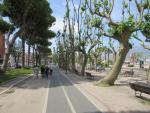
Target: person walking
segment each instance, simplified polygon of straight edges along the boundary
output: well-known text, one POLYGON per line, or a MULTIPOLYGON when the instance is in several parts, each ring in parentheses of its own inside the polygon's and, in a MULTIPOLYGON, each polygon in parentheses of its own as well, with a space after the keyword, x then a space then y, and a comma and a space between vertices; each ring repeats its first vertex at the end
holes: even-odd
POLYGON ((45 68, 45 75, 48 80, 49 68, 47 65, 45 68))
POLYGON ((50 69, 50 75, 52 75, 53 71, 54 70, 50 69))

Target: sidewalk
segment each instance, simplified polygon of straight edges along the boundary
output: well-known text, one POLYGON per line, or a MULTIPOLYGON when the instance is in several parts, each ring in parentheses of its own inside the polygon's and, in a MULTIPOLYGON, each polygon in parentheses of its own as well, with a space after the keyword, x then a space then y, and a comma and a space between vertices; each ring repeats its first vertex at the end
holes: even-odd
POLYGON ((38 79, 29 78, 29 79, 22 82, 17 85, 8 91, 1 95, 0 96, 0 113, 45 113, 43 108, 45 108, 46 103, 45 99, 46 99, 47 92, 49 88, 48 84, 49 82, 48 80, 40 78, 38 79))
MULTIPOLYGON (((121 84, 117 86, 107 87, 99 87, 94 85, 94 82, 96 81, 87 80, 86 77, 77 76, 77 75, 70 73, 66 75, 65 75, 65 71, 61 71, 69 80, 71 80, 74 85, 83 92, 84 96, 85 95, 93 102, 99 107, 103 109, 104 112, 109 113, 150 113, 150 104, 143 104, 146 102, 142 99, 138 98, 134 96, 134 91, 127 85, 121 84)), ((150 96, 145 94, 142 94, 144 97, 150 99, 150 96)), ((102 73, 102 76, 96 76, 96 80, 99 78, 103 77, 104 73, 102 73)))
POLYGON ((27 74, 29 75, 19 77, 12 79, 0 84, 0 94, 4 91, 8 89, 10 87, 14 85, 16 85, 17 82, 22 81, 29 78, 32 74, 27 74))

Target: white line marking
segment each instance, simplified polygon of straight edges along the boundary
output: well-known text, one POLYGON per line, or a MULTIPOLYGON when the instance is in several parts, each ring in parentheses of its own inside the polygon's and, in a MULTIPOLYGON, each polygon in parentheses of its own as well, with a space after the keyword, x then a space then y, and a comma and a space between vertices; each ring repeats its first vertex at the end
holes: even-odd
POLYGON ((0 95, 6 92, 12 88, 16 85, 25 80, 29 78, 30 77, 32 76, 30 76, 26 77, 26 78, 16 82, 13 84, 9 86, 11 87, 9 87, 5 90, 1 92, 0 91, 0 95))
POLYGON ((62 82, 58 79, 58 81, 60 84, 66 98, 70 108, 72 112, 72 113, 76 113, 75 108, 74 108, 72 103, 68 95, 67 94, 67 93, 63 85, 62 86, 62 82))
MULTIPOLYGON (((104 113, 105 111, 105 110, 101 108, 95 103, 90 99, 84 91, 83 92, 81 88, 80 88, 75 84, 74 83, 71 79, 66 76, 61 72, 61 74, 73 84, 73 86, 77 88, 89 101, 99 110, 104 113)), ((84 87, 83 90, 85 90, 84 87)), ((86 92, 87 92, 87 91, 86 90, 86 92)))
POLYGON ((45 104, 44 102, 43 112, 41 113, 46 113, 47 108, 48 98, 50 86, 51 80, 49 80, 48 83, 47 90, 45 98, 45 104))

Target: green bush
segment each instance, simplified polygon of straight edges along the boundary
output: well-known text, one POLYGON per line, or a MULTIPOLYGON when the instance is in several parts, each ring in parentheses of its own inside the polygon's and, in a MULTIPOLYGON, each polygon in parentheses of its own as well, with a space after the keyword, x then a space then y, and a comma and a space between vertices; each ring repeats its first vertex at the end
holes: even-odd
POLYGON ((29 74, 33 73, 32 69, 28 69, 22 68, 20 69, 8 69, 5 73, 1 73, 0 79, 0 83, 2 83, 17 77, 23 76, 29 74))
POLYGON ((27 67, 27 66, 22 69, 31 69, 31 67, 27 67))
POLYGON ((133 64, 129 64, 128 67, 134 67, 134 65, 133 64))
POLYGON ((40 68, 45 68, 45 65, 41 65, 40 68))

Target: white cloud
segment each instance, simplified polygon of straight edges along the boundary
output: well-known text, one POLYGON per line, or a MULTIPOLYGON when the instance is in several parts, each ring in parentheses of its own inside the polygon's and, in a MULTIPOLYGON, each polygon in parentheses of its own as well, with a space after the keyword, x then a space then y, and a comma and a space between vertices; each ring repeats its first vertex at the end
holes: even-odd
POLYGON ((51 27, 51 31, 52 30, 56 32, 60 30, 62 31, 63 29, 63 24, 64 26, 63 21, 62 19, 56 19, 56 20, 55 24, 51 27))
MULTIPOLYGON (((63 31, 64 23, 63 23, 63 20, 58 18, 53 26, 50 29, 54 31, 57 32, 57 31, 61 31, 62 32, 63 31)), ((77 33, 78 32, 78 26, 76 22, 74 28, 75 28, 75 33, 77 33)), ((68 28, 67 28, 68 29, 68 28)), ((68 30, 67 31, 68 31, 68 30)))

